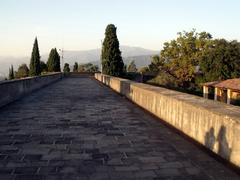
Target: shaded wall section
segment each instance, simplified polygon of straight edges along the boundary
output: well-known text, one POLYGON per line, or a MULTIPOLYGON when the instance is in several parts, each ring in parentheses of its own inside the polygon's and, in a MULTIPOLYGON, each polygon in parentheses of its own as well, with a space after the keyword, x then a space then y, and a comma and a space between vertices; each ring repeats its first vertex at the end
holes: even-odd
POLYGON ((14 80, 4 81, 0 82, 0 107, 1 107, 22 97, 27 94, 31 93, 33 91, 41 88, 58 80, 62 78, 64 74, 60 73, 52 73, 54 74, 50 74, 41 76, 27 78, 14 80))
POLYGON ((98 73, 94 77, 117 92, 125 96, 132 101, 155 115, 193 139, 197 141, 223 158, 240 167, 240 107, 237 107, 213 101, 196 96, 175 91, 163 88, 135 82, 128 80, 105 75, 98 73))

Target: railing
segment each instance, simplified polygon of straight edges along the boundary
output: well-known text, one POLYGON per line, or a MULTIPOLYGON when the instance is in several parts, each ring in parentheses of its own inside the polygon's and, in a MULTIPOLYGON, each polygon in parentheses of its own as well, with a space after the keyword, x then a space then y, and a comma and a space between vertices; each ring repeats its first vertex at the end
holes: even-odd
POLYGON ((95 78, 113 89, 117 92, 125 96, 130 100, 158 117, 164 121, 206 147, 223 158, 240 167, 240 107, 224 104, 205 99, 201 97, 196 96, 175 91, 163 88, 135 82, 128 80, 114 77, 98 73, 95 74, 95 78))
POLYGON ((64 76, 63 75, 62 73, 51 73, 53 74, 49 74, 40 76, 24 78, 23 79, 9 80, 0 82, 0 107, 1 107, 20 98, 29 93, 30 93, 35 90, 39 89, 60 79, 64 76))

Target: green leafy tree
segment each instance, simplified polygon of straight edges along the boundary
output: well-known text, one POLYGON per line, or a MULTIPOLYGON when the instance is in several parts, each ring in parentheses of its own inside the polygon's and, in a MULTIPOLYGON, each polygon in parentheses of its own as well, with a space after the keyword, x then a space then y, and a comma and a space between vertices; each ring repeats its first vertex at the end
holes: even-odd
POLYGON ((149 66, 149 71, 152 72, 158 73, 163 70, 164 62, 162 58, 161 59, 159 55, 156 55, 152 57, 152 60, 150 65, 149 66))
POLYGON ((63 68, 64 73, 69 73, 70 72, 70 68, 68 63, 65 63, 64 66, 64 70, 63 68))
POLYGON ((149 68, 147 67, 141 67, 139 70, 140 73, 145 73, 149 72, 149 68))
POLYGON ((98 66, 91 63, 88 63, 84 64, 80 64, 78 67, 78 72, 89 72, 93 73, 94 72, 98 72, 98 66))
POLYGON ((236 41, 232 41, 230 42, 224 39, 217 39, 212 42, 211 48, 207 49, 203 54, 200 64, 200 70, 202 73, 202 81, 205 82, 212 81, 229 79, 230 78, 239 78, 240 76, 240 43, 236 41))
POLYGON ((9 69, 9 80, 11 80, 15 78, 14 76, 14 72, 13 65, 11 65, 11 67, 9 69))
POLYGON ((85 73, 86 72, 97 72, 98 70, 98 66, 96 65, 91 64, 93 63, 86 63, 88 64, 84 64, 85 73))
POLYGON ((43 61, 40 61, 40 66, 41 72, 47 72, 48 70, 47 64, 43 61))
POLYGON ((163 70, 174 78, 178 84, 179 87, 187 88, 191 87, 192 83, 195 79, 197 66, 199 66, 199 62, 202 57, 204 52, 209 48, 211 44, 211 40, 212 36, 208 33, 204 32, 198 33, 194 30, 189 32, 178 33, 177 39, 166 43, 164 43, 164 47, 160 54, 160 63, 164 63, 163 70))
POLYGON ((78 67, 78 72, 85 72, 86 71, 85 66, 84 64, 80 64, 78 67))
POLYGON ((137 72, 138 71, 136 66, 135 61, 131 61, 127 69, 128 72, 137 72))
POLYGON ((18 67, 18 71, 16 73, 16 78, 22 78, 30 76, 29 75, 29 69, 26 64, 23 64, 18 67))
POLYGON ((47 63, 47 68, 49 72, 59 72, 61 71, 60 64, 60 57, 58 53, 56 48, 52 48, 54 49, 51 49, 47 63))
POLYGON ((102 72, 105 74, 116 76, 122 76, 123 72, 124 64, 122 59, 121 52, 119 48, 119 43, 116 32, 117 28, 113 24, 109 24, 106 28, 105 34, 105 38, 103 42, 102 52, 101 56, 102 66, 102 72))
POLYGON ((73 68, 73 72, 78 72, 78 64, 79 63, 75 62, 73 68))
POLYGON ((31 58, 30 63, 30 70, 29 72, 30 76, 35 76, 40 75, 41 71, 40 66, 40 57, 38 43, 37 38, 35 38, 34 44, 33 46, 31 58))

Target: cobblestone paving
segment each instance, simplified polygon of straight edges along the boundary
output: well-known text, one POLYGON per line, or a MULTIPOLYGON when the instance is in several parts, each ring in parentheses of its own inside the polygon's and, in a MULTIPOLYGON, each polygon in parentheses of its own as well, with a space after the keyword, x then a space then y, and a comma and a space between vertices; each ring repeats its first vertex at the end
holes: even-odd
POLYGON ((90 78, 65 78, 65 79, 32 94, 1 109, 0 112, 0 180, 6 180, 10 179, 19 180, 60 180, 64 179, 71 180, 120 179, 130 179, 181 180, 185 179, 192 180, 210 180, 214 179, 239 180, 239 176, 229 169, 168 128, 163 125, 159 120, 153 117, 114 92, 90 78))

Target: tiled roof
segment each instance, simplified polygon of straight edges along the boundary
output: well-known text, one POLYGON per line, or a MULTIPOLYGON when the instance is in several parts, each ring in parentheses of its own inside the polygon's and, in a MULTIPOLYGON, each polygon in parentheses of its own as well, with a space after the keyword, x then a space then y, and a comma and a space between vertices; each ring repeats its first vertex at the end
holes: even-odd
POLYGON ((213 86, 214 88, 214 84, 215 85, 221 81, 212 81, 214 82, 209 82, 202 84, 205 86, 213 86))
POLYGON ((215 85, 215 87, 224 88, 229 89, 240 90, 240 78, 235 78, 237 79, 229 79, 221 82, 215 85))
POLYGON ((240 78, 236 78, 234 79, 230 79, 219 82, 218 81, 210 82, 204 84, 202 85, 216 87, 225 89, 229 89, 236 90, 240 91, 240 78))

